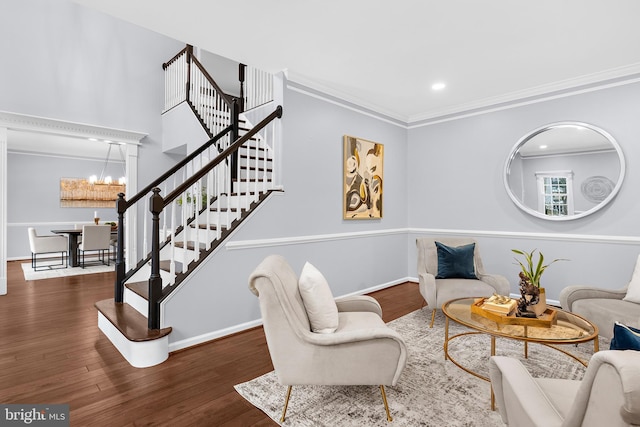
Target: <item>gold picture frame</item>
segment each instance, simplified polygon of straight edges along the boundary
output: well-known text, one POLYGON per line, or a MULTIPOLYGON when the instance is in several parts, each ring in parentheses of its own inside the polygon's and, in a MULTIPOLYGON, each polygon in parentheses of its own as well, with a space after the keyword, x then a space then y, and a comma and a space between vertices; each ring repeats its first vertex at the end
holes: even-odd
POLYGON ((344 134, 343 141, 343 219, 347 220, 356 219, 381 219, 383 215, 383 172, 384 150, 383 144, 344 134))

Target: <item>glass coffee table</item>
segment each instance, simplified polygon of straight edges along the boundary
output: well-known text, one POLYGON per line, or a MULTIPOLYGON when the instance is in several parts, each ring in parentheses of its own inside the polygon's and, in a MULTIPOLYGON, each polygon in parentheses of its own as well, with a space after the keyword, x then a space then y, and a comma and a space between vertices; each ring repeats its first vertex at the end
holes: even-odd
MULTIPOLYGON (((587 362, 556 345, 575 344, 593 341, 594 352, 599 351, 598 334, 598 328, 586 319, 575 314, 553 307, 556 312, 553 324, 542 326, 527 324, 504 324, 472 312, 472 306, 479 298, 462 298, 449 301, 443 304, 442 309, 445 316, 445 326, 444 349, 445 360, 449 360, 463 370, 479 378, 490 382, 489 378, 479 374, 463 366, 450 356, 448 351, 449 341, 459 337, 475 334, 488 334, 491 338, 491 356, 495 355, 495 337, 502 337, 517 340, 524 342, 524 356, 528 358, 528 346, 529 342, 541 344, 561 352, 587 367, 587 362), (449 319, 474 330, 449 336, 449 319)), ((494 400, 492 392, 492 409, 494 409, 494 400)), ((521 323, 527 323, 524 319, 521 323)))

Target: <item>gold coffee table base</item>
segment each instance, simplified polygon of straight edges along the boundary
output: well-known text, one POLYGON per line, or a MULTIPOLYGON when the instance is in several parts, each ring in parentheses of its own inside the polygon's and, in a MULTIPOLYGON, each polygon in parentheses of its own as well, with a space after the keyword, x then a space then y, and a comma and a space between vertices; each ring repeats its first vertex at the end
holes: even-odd
MULTIPOLYGON (((466 372, 489 383, 490 379, 464 366, 450 356, 448 348, 451 340, 468 335, 485 334, 491 336, 491 356, 495 356, 496 348, 496 337, 502 337, 524 342, 524 357, 528 359, 528 346, 529 342, 541 344, 558 351, 572 358, 586 367, 588 363, 571 353, 556 346, 558 345, 575 344, 584 342, 593 341, 594 345, 594 353, 599 350, 598 335, 597 327, 578 315, 558 309, 558 315, 561 319, 562 327, 571 331, 575 330, 577 336, 564 336, 555 332, 550 328, 546 328, 547 333, 540 336, 529 336, 529 326, 521 325, 514 329, 508 329, 497 323, 472 313, 471 306, 474 302, 475 298, 463 298, 446 302, 442 307, 445 318, 444 357, 466 372), (449 319, 475 330, 449 336, 449 319)), ((491 388, 491 409, 495 411, 495 397, 491 388)), ((538 331, 542 328, 532 328, 538 331)))

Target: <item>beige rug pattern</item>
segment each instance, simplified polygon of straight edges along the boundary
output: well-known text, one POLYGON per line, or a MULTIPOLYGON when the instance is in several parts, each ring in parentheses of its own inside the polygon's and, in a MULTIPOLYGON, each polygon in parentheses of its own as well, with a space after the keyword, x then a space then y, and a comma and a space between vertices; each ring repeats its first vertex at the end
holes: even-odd
MULTIPOLYGON (((389 323, 405 340, 409 353, 407 365, 397 385, 385 388, 394 422, 388 424, 378 387, 362 386, 294 386, 284 426, 430 426, 439 427, 472 426, 503 426, 499 413, 490 410, 490 384, 465 372, 450 361, 445 361, 443 349, 445 319, 440 312, 432 329, 428 327, 431 309, 423 308, 389 323)), ((523 358, 523 342, 498 337, 496 354, 519 358, 535 376, 575 379, 582 379, 585 369, 582 365, 560 352, 538 344, 529 344, 529 359, 523 358)), ((286 387, 278 383, 275 373, 271 372, 253 380, 234 386, 238 393, 278 423, 284 401, 286 387)), ((458 338, 450 342, 449 352, 458 362, 487 377, 490 352, 490 336, 478 334, 458 338)), ((593 342, 576 346, 571 345, 562 347, 587 361, 593 353, 593 342)), ((464 327, 450 322, 450 335, 470 331, 464 327)), ((606 348, 607 344, 601 339, 600 348, 606 348)))

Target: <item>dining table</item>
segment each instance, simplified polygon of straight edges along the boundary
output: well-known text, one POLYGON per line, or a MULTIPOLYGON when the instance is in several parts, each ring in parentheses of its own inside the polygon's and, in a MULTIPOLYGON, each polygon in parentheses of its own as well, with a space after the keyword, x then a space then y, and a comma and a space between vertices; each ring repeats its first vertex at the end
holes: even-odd
MULTIPOLYGON (((55 229, 50 231, 55 234, 67 235, 68 239, 68 266, 73 267, 79 267, 78 250, 78 239, 82 234, 82 229, 55 229)), ((112 229, 111 235, 117 235, 117 229, 112 229)))

